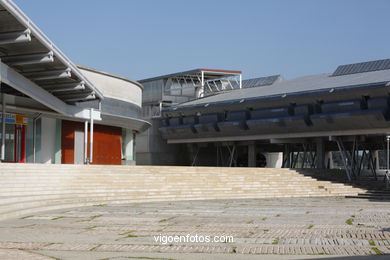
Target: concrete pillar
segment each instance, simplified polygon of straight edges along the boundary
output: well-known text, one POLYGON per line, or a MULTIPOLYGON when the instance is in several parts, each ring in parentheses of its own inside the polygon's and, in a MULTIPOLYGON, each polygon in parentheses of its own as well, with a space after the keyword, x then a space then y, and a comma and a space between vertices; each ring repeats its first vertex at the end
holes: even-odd
POLYGON ((315 167, 321 169, 326 168, 325 165, 325 148, 324 139, 319 139, 317 140, 316 141, 316 163, 315 167))
POLYGON ((380 169, 379 156, 379 151, 377 150, 376 149, 373 153, 373 158, 376 162, 376 166, 375 164, 376 170, 378 170, 380 169))
POLYGON ((254 143, 250 143, 248 146, 248 167, 256 167, 256 144, 254 143))
POLYGON ((284 168, 291 168, 291 148, 290 144, 285 144, 284 147, 283 157, 283 161, 286 160, 286 165, 285 163, 284 168), (287 161, 286 159, 287 157, 287 161))
POLYGON ((134 165, 135 163, 135 136, 132 130, 130 129, 123 129, 122 132, 122 138, 123 142, 122 145, 123 151, 122 149, 123 157, 124 161, 122 163, 126 165, 134 165))
POLYGON ((334 169, 335 168, 334 165, 333 156, 333 152, 328 152, 328 154, 330 161, 329 159, 330 163, 330 169, 334 169))

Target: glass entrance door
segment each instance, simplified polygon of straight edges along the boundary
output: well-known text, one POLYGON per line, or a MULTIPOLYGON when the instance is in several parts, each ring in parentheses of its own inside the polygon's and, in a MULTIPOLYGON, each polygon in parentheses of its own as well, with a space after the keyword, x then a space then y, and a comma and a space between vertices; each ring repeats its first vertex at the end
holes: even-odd
POLYGON ((5 131, 5 162, 25 162, 25 126, 23 125, 10 124, 6 124, 5 131))

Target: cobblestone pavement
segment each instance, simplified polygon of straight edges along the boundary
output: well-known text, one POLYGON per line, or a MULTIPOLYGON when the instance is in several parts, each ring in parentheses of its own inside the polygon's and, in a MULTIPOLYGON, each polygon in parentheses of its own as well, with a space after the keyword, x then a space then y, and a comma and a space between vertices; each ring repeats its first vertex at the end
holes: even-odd
POLYGON ((294 259, 342 256, 390 254, 390 202, 375 202, 371 201, 339 198, 281 198, 279 199, 261 199, 190 201, 100 205, 39 213, 21 218, 0 222, 0 259, 122 259, 147 257, 153 259, 222 259, 226 258, 255 259, 259 253, 270 259, 294 259), (155 242, 159 236, 169 236, 196 237, 233 236, 233 241, 213 243, 199 242, 155 242))

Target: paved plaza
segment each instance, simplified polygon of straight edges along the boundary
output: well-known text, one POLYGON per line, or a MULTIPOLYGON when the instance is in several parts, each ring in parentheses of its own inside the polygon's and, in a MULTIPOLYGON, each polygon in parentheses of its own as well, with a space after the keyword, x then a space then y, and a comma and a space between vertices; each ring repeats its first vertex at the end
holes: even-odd
POLYGON ((301 259, 343 257, 358 255, 365 256, 382 255, 381 259, 385 259, 390 252, 390 202, 339 198, 296 198, 187 201, 100 205, 38 213, 17 219, 12 219, 0 222, 0 259, 160 259, 258 259, 261 254, 263 259, 301 259), (193 241, 165 242, 155 239, 169 236, 222 238, 233 237, 233 241, 215 242, 193 241))

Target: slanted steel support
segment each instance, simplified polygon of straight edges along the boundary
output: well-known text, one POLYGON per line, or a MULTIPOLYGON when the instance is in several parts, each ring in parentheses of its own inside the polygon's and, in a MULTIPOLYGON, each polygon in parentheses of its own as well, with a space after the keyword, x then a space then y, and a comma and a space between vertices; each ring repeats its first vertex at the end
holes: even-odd
POLYGON ((377 180, 377 176, 376 167, 375 168, 376 164, 374 160, 372 154, 373 156, 373 151, 371 150, 369 150, 369 167, 373 175, 375 180, 377 180))
POLYGON ((331 140, 335 141, 337 145, 342 158, 343 163, 347 174, 348 181, 351 182, 355 179, 353 168, 351 166, 351 159, 346 150, 344 145, 342 141, 339 137, 331 137, 331 140))
MULTIPOLYGON (((196 147, 196 151, 194 156, 193 157, 192 163, 191 166, 195 166, 197 165, 197 161, 200 148, 200 146, 195 145, 192 147, 196 147)), ((193 148, 192 150, 194 150, 193 148)))

